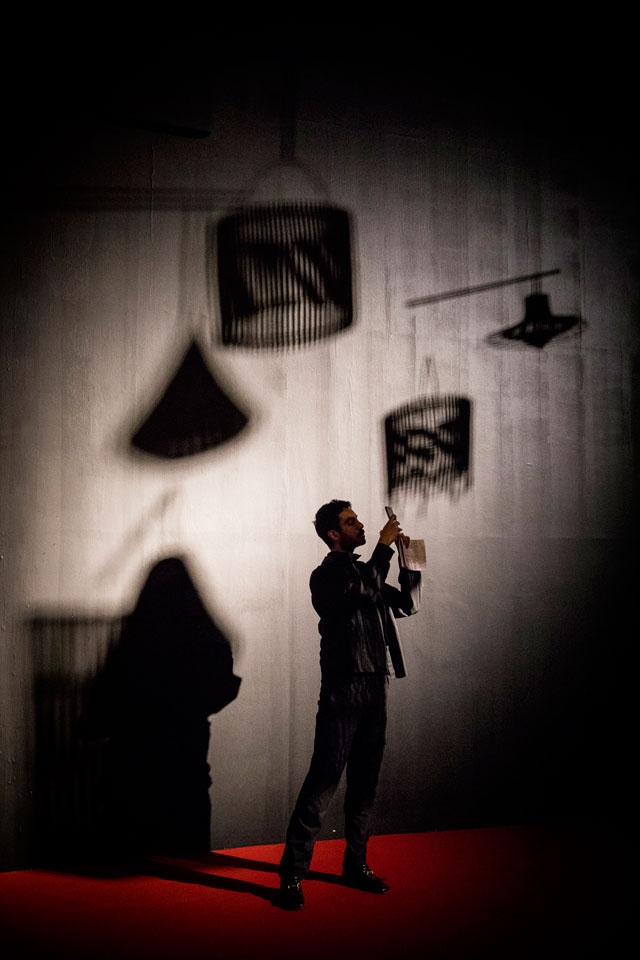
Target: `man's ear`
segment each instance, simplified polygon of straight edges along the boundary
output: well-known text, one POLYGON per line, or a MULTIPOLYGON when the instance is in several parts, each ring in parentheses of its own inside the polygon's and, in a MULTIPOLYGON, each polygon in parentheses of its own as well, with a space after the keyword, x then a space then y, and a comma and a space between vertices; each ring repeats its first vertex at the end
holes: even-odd
POLYGON ((340 537, 340 533, 336 530, 331 529, 327 531, 328 536, 332 542, 334 544, 339 541, 340 537))

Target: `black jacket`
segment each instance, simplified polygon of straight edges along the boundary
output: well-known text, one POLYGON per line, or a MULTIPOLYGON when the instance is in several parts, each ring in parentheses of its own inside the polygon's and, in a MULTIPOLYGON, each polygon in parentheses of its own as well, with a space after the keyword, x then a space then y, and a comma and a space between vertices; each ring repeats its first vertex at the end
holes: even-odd
POLYGON ((387 648, 396 677, 406 677, 406 669, 394 618, 410 615, 417 612, 421 574, 401 567, 399 576, 400 590, 385 583, 394 549, 378 542, 368 563, 360 562, 358 553, 330 552, 310 576, 310 586, 313 605, 320 618, 318 627, 321 637, 320 661, 323 680, 346 679, 356 673, 388 673, 387 648))

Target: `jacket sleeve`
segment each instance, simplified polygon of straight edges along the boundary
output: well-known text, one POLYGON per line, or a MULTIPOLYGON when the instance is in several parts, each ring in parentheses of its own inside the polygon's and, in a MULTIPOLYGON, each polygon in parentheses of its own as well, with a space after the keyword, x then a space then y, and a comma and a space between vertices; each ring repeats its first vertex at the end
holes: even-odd
POLYGON ((400 618, 413 615, 419 611, 421 602, 421 575, 420 571, 411 570, 400 565, 399 579, 400 589, 385 584, 383 591, 384 600, 392 610, 395 617, 400 618))
POLYGON ((378 542, 369 561, 363 565, 366 572, 365 577, 361 576, 360 571, 351 563, 332 567, 322 566, 313 571, 310 580, 311 597, 314 608, 320 617, 333 617, 349 613, 375 603, 376 596, 385 589, 385 582, 394 550, 378 542))

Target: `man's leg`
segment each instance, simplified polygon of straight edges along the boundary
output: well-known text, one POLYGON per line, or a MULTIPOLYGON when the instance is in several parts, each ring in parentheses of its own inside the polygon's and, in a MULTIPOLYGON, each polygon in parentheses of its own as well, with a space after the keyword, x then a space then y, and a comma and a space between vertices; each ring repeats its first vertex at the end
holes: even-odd
MULTIPOLYGON (((358 729, 353 738, 351 750, 347 765, 347 788, 345 798, 345 833, 346 845, 342 872, 358 879, 366 865, 366 854, 371 811, 373 806, 385 744, 387 679, 383 676, 373 674, 363 679, 361 720, 358 729)), ((371 884, 371 873, 364 884, 364 888, 377 892, 385 892, 371 884)))
POLYGON ((354 696, 353 684, 349 683, 338 687, 323 686, 319 699, 313 754, 309 770, 302 787, 289 823, 284 851, 279 870, 281 877, 304 877, 309 869, 316 837, 321 827, 325 812, 337 788, 346 764, 358 724, 361 706, 361 698, 357 690, 354 696))

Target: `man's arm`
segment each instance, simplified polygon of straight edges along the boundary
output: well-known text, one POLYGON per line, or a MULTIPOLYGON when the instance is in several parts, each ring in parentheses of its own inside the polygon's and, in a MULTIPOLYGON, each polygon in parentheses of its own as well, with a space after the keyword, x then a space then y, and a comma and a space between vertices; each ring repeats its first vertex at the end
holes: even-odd
MULTIPOLYGON (((354 609, 374 603, 376 594, 381 593, 386 589, 385 581, 388 574, 393 551, 392 545, 401 535, 401 527, 393 513, 380 531, 379 539, 369 560, 365 563, 356 565, 352 562, 344 565, 329 567, 322 565, 313 572, 310 579, 310 584, 313 606, 321 617, 336 616, 343 612, 351 613, 354 609), (364 575, 361 571, 364 566, 364 575)), ((406 597, 400 605, 407 606, 406 597)))
POLYGON ((389 546, 379 542, 376 546, 369 561, 362 565, 365 569, 364 577, 353 562, 332 566, 322 565, 311 573, 310 586, 313 606, 320 617, 333 617, 352 613, 354 610, 375 602, 375 596, 383 590, 393 551, 389 546))

